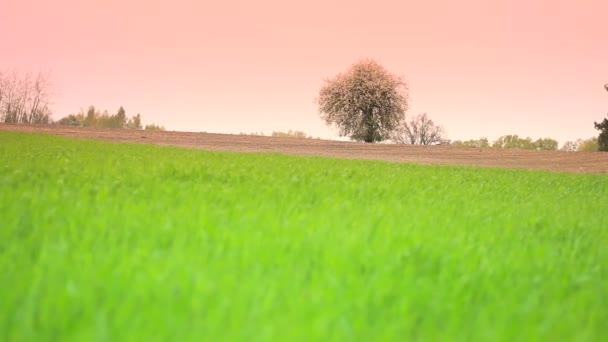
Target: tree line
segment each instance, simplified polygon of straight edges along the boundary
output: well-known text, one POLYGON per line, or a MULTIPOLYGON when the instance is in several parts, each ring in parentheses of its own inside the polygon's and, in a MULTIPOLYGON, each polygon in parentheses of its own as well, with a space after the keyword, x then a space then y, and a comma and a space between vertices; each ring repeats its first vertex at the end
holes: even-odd
POLYGON ((106 110, 101 112, 91 105, 85 113, 82 109, 78 114, 71 114, 57 121, 56 124, 64 126, 90 127, 103 128, 129 129, 142 130, 140 129, 151 130, 166 130, 162 125, 150 124, 142 127, 141 116, 139 113, 136 115, 129 118, 127 117, 125 109, 121 106, 115 114, 111 114, 106 110))
MULTIPOLYGON (((324 81, 317 100, 321 117, 328 125, 336 127, 340 136, 347 136, 354 140, 369 143, 391 140, 397 143, 422 145, 443 144, 450 144, 442 127, 431 120, 425 112, 407 120, 406 113, 408 106, 408 87, 403 77, 397 76, 389 72, 373 59, 364 59, 350 66, 346 71, 324 81)), ((558 150, 558 142, 550 137, 534 140, 513 135, 504 135, 491 144, 487 138, 464 141, 456 141, 451 144, 459 146, 530 149, 535 150, 558 150)), ((608 117, 599 123, 594 122, 594 127, 601 132, 597 138, 567 142, 562 146, 562 150, 572 151, 577 150, 593 150, 608 151, 608 117)), ((608 83, 604 87, 608 92, 608 83)))
POLYGON ((78 114, 71 114, 56 121, 52 120, 52 111, 50 110, 51 92, 52 86, 49 74, 40 72, 38 74, 0 71, 0 122, 14 124, 52 124, 70 126, 107 128, 130 129, 165 130, 163 126, 152 124, 142 126, 140 113, 128 119, 122 105, 115 114, 110 114, 106 111, 101 112, 91 105, 85 113, 82 109, 78 114))
POLYGON ((271 134, 272 137, 283 137, 292 138, 309 139, 313 139, 313 137, 312 136, 308 136, 305 132, 294 130, 290 130, 286 132, 282 131, 273 131, 271 134))
MULTIPOLYGON (((408 108, 408 87, 403 77, 394 75, 372 59, 365 59, 354 64, 345 72, 325 81, 320 91, 317 101, 322 119, 329 125, 337 127, 341 136, 348 136, 353 140, 371 143, 389 140, 396 143, 422 145, 447 144, 462 146, 529 149, 534 150, 558 150, 558 144, 556 140, 548 138, 534 140, 513 135, 502 136, 491 144, 486 138, 472 140, 451 142, 447 139, 444 128, 436 123, 425 113, 414 116, 408 120, 405 115, 408 108)), ((140 114, 128 118, 123 106, 114 114, 99 111, 93 106, 76 114, 71 114, 54 122, 50 108, 51 90, 50 76, 45 73, 36 73, 0 72, 0 122, 18 124, 53 124, 69 126, 130 129, 164 130, 163 126, 152 124, 142 126, 140 114)), ((588 151, 593 150, 608 151, 608 117, 600 122, 594 122, 594 126, 599 132, 598 137, 585 140, 567 141, 560 150, 571 151, 588 151)), ((273 132, 273 136, 307 137, 302 131, 288 132, 273 132)), ((608 83, 604 87, 608 92, 608 83)))
POLYGON ((550 138, 542 138, 535 140, 528 137, 524 138, 520 137, 517 135, 505 135, 500 137, 492 143, 485 137, 479 139, 463 140, 457 140, 449 143, 454 146, 482 148, 509 148, 529 150, 536 150, 557 151, 557 150, 573 152, 574 151, 580 151, 584 152, 591 151, 597 151, 598 147, 597 138, 581 139, 574 141, 566 141, 559 149, 559 144, 557 140, 550 138))

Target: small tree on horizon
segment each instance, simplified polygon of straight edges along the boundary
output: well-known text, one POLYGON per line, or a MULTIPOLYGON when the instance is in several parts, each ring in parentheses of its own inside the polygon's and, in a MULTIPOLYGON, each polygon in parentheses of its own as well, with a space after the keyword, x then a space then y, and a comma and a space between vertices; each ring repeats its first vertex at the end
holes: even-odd
POLYGON ((571 141, 566 141, 562 146, 560 150, 563 151, 569 152, 573 152, 578 151, 578 149, 579 147, 577 142, 571 141))
POLYGON ((122 106, 121 105, 113 119, 113 128, 123 128, 126 126, 127 120, 126 112, 122 106))
POLYGON ((139 113, 135 116, 134 116, 127 121, 125 127, 125 128, 130 129, 140 130, 143 129, 141 122, 141 116, 139 113))
POLYGON ((153 124, 149 124, 144 127, 144 130, 153 131, 165 131, 165 127, 160 125, 158 125, 151 123, 153 124))
POLYGON ((404 119, 401 121, 392 138, 397 143, 403 144, 424 145, 430 145, 445 142, 445 132, 442 126, 435 124, 425 112, 414 117, 408 121, 404 119))
POLYGON ((320 91, 318 102, 322 119, 329 125, 338 127, 340 136, 349 136, 353 140, 371 143, 388 139, 405 115, 407 108, 407 85, 403 78, 391 74, 383 67, 372 59, 366 59, 353 64, 346 72, 342 73, 331 79, 326 80, 320 91))
POLYGON ((550 138, 540 138, 535 141, 533 145, 537 151, 538 150, 553 151, 557 151, 558 149, 559 144, 557 140, 550 138))

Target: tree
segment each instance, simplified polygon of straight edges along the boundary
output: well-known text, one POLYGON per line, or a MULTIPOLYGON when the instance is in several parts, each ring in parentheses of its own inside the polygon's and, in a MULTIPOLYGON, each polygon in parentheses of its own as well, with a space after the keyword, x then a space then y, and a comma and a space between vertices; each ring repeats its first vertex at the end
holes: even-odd
MULTIPOLYGON (((100 128, 135 129, 142 130, 141 115, 139 114, 128 119, 126 116, 126 111, 121 106, 116 114, 112 115, 106 110, 102 113, 93 106, 90 105, 86 113, 82 110, 77 114, 71 114, 57 121, 57 124, 67 126, 93 127, 100 128)), ((162 126, 151 125, 149 129, 165 130, 162 126)))
POLYGON ((97 125, 99 114, 100 113, 96 112, 95 107, 91 105, 88 109, 83 123, 83 126, 88 127, 96 127, 97 125))
POLYGON ((4 78, 5 78, 4 74, 5 73, 0 70, 0 110, 2 110, 1 105, 2 107, 3 102, 4 92, 5 92, 4 85, 5 85, 4 78))
POLYGON ((577 151, 579 147, 577 143, 572 141, 566 141, 560 150, 563 151, 572 152, 577 151))
MULTIPOLYGON (((597 140, 598 142, 598 150, 601 151, 608 151, 608 115, 604 120, 598 123, 599 122, 594 122, 594 125, 596 129, 600 131, 600 133, 597 140)), ((606 91, 608 91, 608 83, 604 85, 606 91)))
POLYGON ((73 114, 71 114, 67 116, 62 118, 55 123, 62 126, 83 126, 83 121, 81 116, 73 114))
POLYGON ((596 129, 600 131, 600 133, 597 139, 598 145, 598 150, 601 151, 608 151, 608 116, 601 122, 594 122, 594 125, 596 129))
POLYGON ((163 126, 158 125, 154 124, 149 124, 145 126, 144 130, 155 131, 165 131, 165 127, 163 126))
POLYGON ((497 148, 505 148, 524 149, 531 150, 536 149, 536 145, 531 138, 521 138, 517 135, 505 135, 497 139, 492 145, 492 147, 497 148))
POLYGON ((484 137, 476 140, 474 139, 463 141, 458 140, 453 142, 452 145, 457 146, 469 147, 484 148, 489 148, 490 144, 488 138, 484 137))
POLYGON ((351 139, 371 143, 388 139, 405 115, 407 108, 407 86, 403 78, 393 75, 372 59, 366 59, 352 65, 346 72, 339 74, 332 79, 326 80, 320 91, 318 102, 322 119, 329 125, 338 126, 340 136, 350 136, 351 139))
POLYGON ((113 118, 112 123, 112 128, 125 128, 127 122, 127 118, 126 113, 123 107, 121 105, 117 113, 113 118))
POLYGON ((139 113, 135 116, 134 116, 127 121, 125 128, 129 129, 133 129, 140 130, 143 128, 141 122, 141 116, 139 113))
POLYGON ((0 91, 2 102, 0 102, 0 118, 2 122, 9 123, 17 123, 16 105, 18 104, 17 95, 19 82, 17 72, 13 72, 9 74, 1 74, 0 81, 0 91))
POLYGON ((290 130, 287 132, 277 131, 273 131, 271 135, 273 137, 281 137, 300 138, 313 138, 308 136, 304 132, 300 131, 294 131, 290 130))
POLYGON ((577 141, 578 147, 578 151, 581 152, 591 152, 598 151, 598 139, 595 137, 584 140, 580 139, 577 141))
POLYGON ((31 73, 20 74, 15 71, 8 73, 0 72, 0 121, 5 123, 26 124, 48 124, 51 120, 51 112, 49 108, 51 93, 50 75, 39 72, 34 78, 31 73))
POLYGON ((520 136, 516 135, 503 135, 493 142, 492 145, 493 148, 514 148, 518 146, 517 140, 518 141, 520 136))
POLYGON ((555 151, 558 149, 558 141, 555 140, 550 138, 541 138, 543 139, 538 139, 534 142, 534 146, 536 150, 540 150, 555 151))
POLYGON ((445 133, 443 127, 434 123, 425 112, 414 117, 408 121, 404 119, 399 124, 392 138, 395 142, 403 144, 424 145, 429 145, 443 142, 445 133))

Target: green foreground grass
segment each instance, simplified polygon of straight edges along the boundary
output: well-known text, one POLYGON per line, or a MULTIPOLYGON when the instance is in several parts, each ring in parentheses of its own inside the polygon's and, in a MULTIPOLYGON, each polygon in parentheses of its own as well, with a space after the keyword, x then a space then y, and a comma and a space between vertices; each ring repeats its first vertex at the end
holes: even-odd
POLYGON ((265 154, 245 154, 90 141, 21 133, 0 133, 0 341, 97 341, 340 340, 501 340, 592 341, 605 340, 608 317, 608 175, 579 175, 532 171, 429 166, 265 154))

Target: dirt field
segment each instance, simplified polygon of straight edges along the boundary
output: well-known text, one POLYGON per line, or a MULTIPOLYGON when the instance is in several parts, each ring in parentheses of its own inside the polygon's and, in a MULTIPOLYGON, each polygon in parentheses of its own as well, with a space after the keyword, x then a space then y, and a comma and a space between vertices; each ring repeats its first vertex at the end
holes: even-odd
POLYGON ((506 149, 485 149, 448 146, 416 146, 385 144, 371 144, 310 139, 285 138, 185 132, 164 132, 45 126, 12 125, 0 124, 0 131, 17 131, 45 133, 85 139, 94 139, 107 141, 128 142, 176 146, 209 150, 220 150, 250 152, 272 152, 299 155, 308 155, 360 159, 370 159, 427 164, 456 165, 465 165, 522 169, 534 169, 582 173, 608 173, 608 153, 590 152, 533 151, 506 149))

